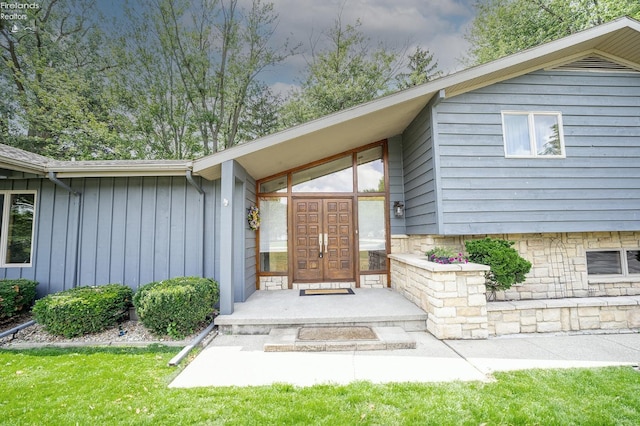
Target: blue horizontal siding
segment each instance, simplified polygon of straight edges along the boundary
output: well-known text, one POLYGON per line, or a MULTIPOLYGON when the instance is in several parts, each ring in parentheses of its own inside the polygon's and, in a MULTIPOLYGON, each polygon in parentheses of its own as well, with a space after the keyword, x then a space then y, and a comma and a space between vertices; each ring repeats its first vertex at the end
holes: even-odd
POLYGON ((389 205, 390 229, 391 235, 397 235, 406 233, 405 223, 404 218, 396 218, 393 206, 394 202, 400 202, 405 203, 404 182, 403 159, 403 145, 401 136, 396 136, 388 139, 388 163, 389 185, 389 205))
POLYGON ((433 131, 431 105, 427 105, 407 128, 402 136, 402 161, 404 172, 403 178, 405 205, 405 229, 407 234, 432 234, 437 233, 437 215, 435 167, 432 135, 433 131))
POLYGON ((442 230, 444 234, 612 231, 640 230, 640 101, 640 74, 539 71, 444 100, 437 107, 437 142, 440 155, 438 172, 441 183, 442 230), (504 157, 501 114, 505 110, 538 111, 556 111, 562 114, 566 159, 517 159, 504 157))

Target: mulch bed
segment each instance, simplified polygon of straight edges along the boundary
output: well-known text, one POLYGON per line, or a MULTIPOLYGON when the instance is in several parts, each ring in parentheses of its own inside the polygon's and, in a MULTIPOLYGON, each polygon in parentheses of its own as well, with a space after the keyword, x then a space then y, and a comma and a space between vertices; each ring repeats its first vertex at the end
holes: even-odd
MULTIPOLYGON (((64 345, 72 346, 76 344, 80 346, 93 345, 119 345, 153 343, 172 345, 192 340, 205 328, 206 324, 193 334, 181 340, 174 339, 168 336, 156 336, 137 321, 128 320, 101 332, 70 338, 50 334, 45 331, 43 325, 35 324, 24 329, 15 334, 0 339, 0 348, 5 348, 31 346, 64 345)), ((14 317, 10 320, 0 323, 0 333, 22 324, 32 319, 32 315, 28 313, 14 317)))

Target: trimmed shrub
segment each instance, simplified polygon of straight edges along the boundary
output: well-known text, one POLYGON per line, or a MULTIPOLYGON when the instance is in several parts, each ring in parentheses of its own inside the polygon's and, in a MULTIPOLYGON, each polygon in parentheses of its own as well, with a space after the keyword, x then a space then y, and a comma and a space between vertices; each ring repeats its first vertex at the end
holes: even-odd
POLYGON ((471 262, 487 265, 492 269, 486 275, 486 284, 488 292, 488 300, 494 300, 496 291, 509 289, 514 284, 525 282, 525 275, 531 270, 531 263, 520 256, 518 252, 513 248, 514 242, 500 239, 485 238, 478 240, 466 241, 465 244, 471 262))
POLYGON ((83 286, 57 293, 48 295, 36 302, 32 311, 36 322, 43 325, 46 331, 52 334, 61 335, 68 338, 90 333, 98 332, 116 324, 128 314, 128 309, 131 305, 133 293, 129 287, 121 284, 108 284, 99 286, 83 286))
POLYGON ((5 279, 0 281, 0 320, 6 319, 27 311, 31 308, 36 296, 36 287, 39 282, 25 279, 5 279))
POLYGON ((204 322, 213 315, 215 305, 218 301, 219 295, 218 283, 212 279, 196 277, 179 277, 171 279, 145 284, 134 295, 133 302, 138 316, 143 325, 148 328, 154 333, 160 335, 168 335, 174 338, 181 338, 192 333, 204 322))

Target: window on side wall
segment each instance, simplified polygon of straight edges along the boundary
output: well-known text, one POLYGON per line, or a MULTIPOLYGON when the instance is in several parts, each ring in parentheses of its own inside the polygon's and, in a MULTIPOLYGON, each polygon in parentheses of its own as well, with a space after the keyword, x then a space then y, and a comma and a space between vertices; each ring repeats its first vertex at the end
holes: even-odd
POLYGON ((506 158, 565 158, 565 151, 562 124, 562 118, 560 112, 518 112, 502 111, 502 122, 505 153, 506 158))
POLYGON ((640 249, 622 249, 620 250, 612 250, 592 251, 586 252, 587 262, 587 271, 590 276, 625 276, 629 275, 640 274, 640 249))
POLYGON ((31 266, 35 217, 35 208, 36 192, 29 192, 1 191, 0 196, 0 267, 24 267, 31 266))

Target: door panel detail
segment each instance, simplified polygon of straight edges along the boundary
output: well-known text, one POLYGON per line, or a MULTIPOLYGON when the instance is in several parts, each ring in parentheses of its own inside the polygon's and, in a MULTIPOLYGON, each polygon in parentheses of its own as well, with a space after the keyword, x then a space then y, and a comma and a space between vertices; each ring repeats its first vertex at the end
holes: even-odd
POLYGON ((353 280, 355 276, 354 267, 354 249, 353 208, 351 199, 293 199, 294 223, 294 281, 314 281, 353 280))

